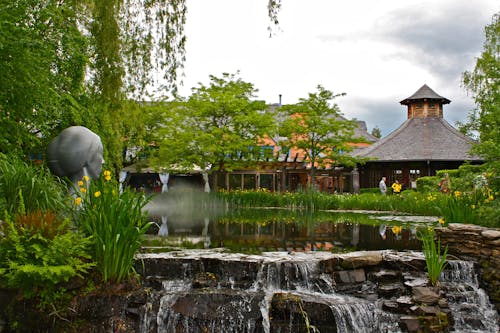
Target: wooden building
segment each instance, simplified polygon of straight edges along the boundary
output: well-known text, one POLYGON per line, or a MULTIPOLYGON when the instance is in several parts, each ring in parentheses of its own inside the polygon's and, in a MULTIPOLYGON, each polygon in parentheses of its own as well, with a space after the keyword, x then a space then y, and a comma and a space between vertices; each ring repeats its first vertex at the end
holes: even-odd
POLYGON ((416 179, 421 176, 430 176, 435 175, 437 170, 457 168, 466 161, 474 163, 482 163, 481 157, 469 154, 473 140, 461 133, 447 122, 443 117, 443 106, 450 103, 450 100, 439 95, 425 84, 410 97, 403 99, 400 104, 407 106, 407 120, 393 132, 372 145, 354 152, 354 156, 371 158, 365 165, 359 167, 359 183, 361 188, 377 187, 381 177, 386 176, 388 184, 398 180, 407 188, 416 187, 416 179))
MULTIPOLYGON (((296 191, 308 188, 311 181, 310 173, 312 165, 306 160, 304 152, 293 147, 283 153, 281 145, 282 137, 264 138, 260 147, 261 151, 259 160, 248 169, 236 170, 216 174, 217 180, 214 187, 228 190, 245 189, 265 189, 271 191, 296 191)), ((352 180, 351 169, 337 166, 316 169, 314 187, 321 192, 334 193, 352 192, 352 180)), ((366 147, 379 140, 368 132, 365 121, 357 121, 357 125, 354 130, 354 137, 364 138, 366 142, 354 144, 358 149, 366 147)))

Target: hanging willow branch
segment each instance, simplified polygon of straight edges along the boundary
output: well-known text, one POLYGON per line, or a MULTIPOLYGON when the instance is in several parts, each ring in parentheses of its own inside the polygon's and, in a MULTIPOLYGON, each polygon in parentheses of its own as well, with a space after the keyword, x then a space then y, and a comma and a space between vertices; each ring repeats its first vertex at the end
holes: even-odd
MULTIPOLYGON (((93 38, 92 63, 93 82, 96 86, 96 91, 109 97, 114 98, 123 92, 132 97, 141 96, 148 92, 152 94, 151 87, 155 87, 164 93, 176 91, 178 80, 178 71, 183 69, 186 56, 185 48, 186 40, 184 29, 187 11, 186 0, 82 0, 87 6, 92 17, 89 29, 93 38)), ((281 7, 281 0, 268 0, 268 13, 270 21, 268 29, 272 35, 273 27, 278 26, 278 14, 281 7)))
POLYGON ((268 28, 269 33, 271 38, 275 28, 279 25, 278 16, 279 12, 281 8, 281 0, 269 0, 268 5, 268 16, 270 20, 268 28))

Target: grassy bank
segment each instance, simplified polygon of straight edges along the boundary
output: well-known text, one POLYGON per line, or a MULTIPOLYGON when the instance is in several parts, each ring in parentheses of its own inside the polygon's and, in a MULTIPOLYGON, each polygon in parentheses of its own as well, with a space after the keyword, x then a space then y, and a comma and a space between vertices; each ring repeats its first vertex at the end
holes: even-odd
POLYGON ((225 202, 228 207, 239 208, 262 207, 280 207, 292 209, 319 210, 363 210, 396 211, 419 215, 439 216, 443 218, 446 223, 467 223, 495 227, 500 227, 495 219, 482 218, 480 213, 483 207, 491 208, 499 203, 492 192, 464 193, 457 191, 447 194, 437 192, 423 193, 412 191, 405 191, 397 195, 383 195, 374 193, 352 194, 329 194, 318 192, 271 192, 263 190, 255 191, 221 191, 216 194, 218 198, 225 202))

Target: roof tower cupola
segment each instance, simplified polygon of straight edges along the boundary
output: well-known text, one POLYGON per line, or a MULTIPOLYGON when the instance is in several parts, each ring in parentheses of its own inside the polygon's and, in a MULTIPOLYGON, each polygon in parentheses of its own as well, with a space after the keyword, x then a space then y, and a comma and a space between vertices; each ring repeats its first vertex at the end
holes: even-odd
POLYGON ((425 84, 411 96, 401 101, 400 100, 400 104, 407 105, 408 119, 413 118, 423 118, 432 117, 443 118, 443 105, 451 102, 450 100, 437 94, 437 93, 425 84))

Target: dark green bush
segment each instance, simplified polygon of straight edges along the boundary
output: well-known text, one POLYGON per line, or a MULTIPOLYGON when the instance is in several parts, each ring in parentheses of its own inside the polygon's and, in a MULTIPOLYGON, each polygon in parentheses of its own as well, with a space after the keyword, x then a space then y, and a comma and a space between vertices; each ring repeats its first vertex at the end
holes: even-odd
POLYGON ((417 179, 417 191, 425 193, 430 192, 439 191, 439 185, 440 178, 436 176, 424 176, 426 177, 421 177, 417 179))

